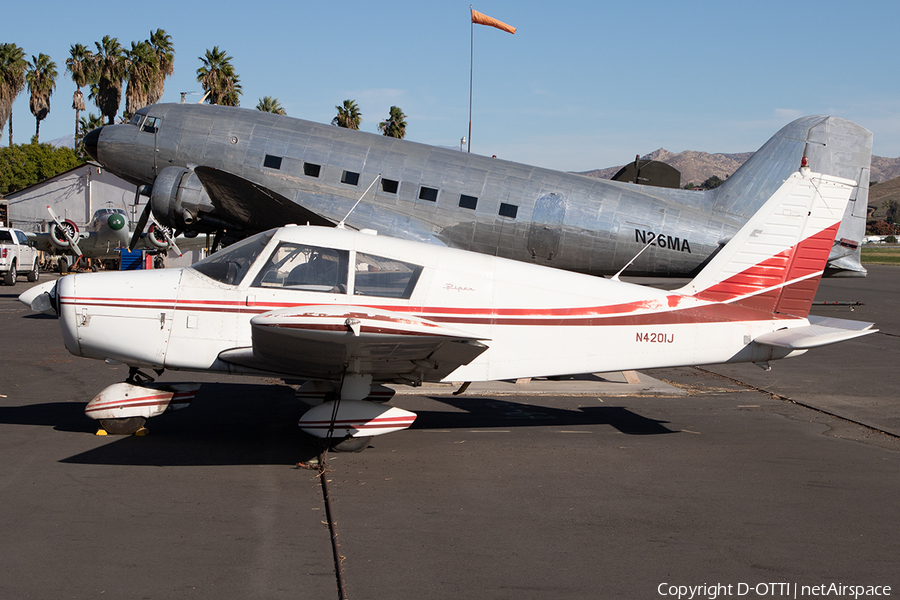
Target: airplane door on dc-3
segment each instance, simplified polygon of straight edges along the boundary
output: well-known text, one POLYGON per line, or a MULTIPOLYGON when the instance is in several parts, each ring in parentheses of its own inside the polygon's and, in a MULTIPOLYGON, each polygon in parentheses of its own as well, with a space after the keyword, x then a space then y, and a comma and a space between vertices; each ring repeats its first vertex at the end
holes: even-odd
POLYGON ((549 193, 539 197, 535 204, 532 221, 528 236, 528 249, 532 257, 550 260, 558 254, 562 230, 566 209, 566 199, 557 193, 549 193))

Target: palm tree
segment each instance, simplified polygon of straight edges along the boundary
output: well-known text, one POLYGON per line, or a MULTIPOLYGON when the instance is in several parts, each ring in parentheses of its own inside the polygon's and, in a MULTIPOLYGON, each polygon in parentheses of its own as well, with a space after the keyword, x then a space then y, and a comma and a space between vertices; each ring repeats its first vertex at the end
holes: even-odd
POLYGON ((122 83, 126 76, 126 59, 124 50, 116 38, 104 36, 101 42, 94 42, 97 50, 93 57, 90 73, 98 85, 96 97, 96 103, 101 112, 108 120, 108 124, 113 124, 121 102, 121 93, 122 83))
POLYGON ((204 57, 199 57, 202 64, 197 71, 197 79, 207 94, 206 103, 230 106, 239 106, 239 100, 238 96, 242 94, 242 89, 237 75, 231 62, 232 58, 224 51, 215 46, 212 50, 207 50, 204 57))
POLYGON ((352 129, 358 130, 362 117, 358 107, 354 101, 348 99, 343 102, 343 104, 335 107, 339 111, 332 121, 332 125, 352 129))
POLYGON ((270 96, 265 96, 260 99, 256 107, 256 109, 263 112, 267 112, 280 115, 286 115, 286 112, 280 104, 279 100, 270 96))
POLYGON ((78 134, 81 139, 88 133, 104 125, 103 116, 101 115, 95 115, 92 113, 88 113, 87 117, 81 117, 78 126, 78 134))
POLYGON ((132 42, 130 50, 125 50, 126 62, 126 72, 127 84, 125 98, 126 103, 125 118, 129 119, 139 109, 150 104, 149 97, 157 84, 158 76, 158 66, 157 57, 149 41, 132 42))
POLYGON ((55 81, 57 77, 56 64, 46 54, 40 53, 36 57, 32 55, 32 60, 28 65, 28 70, 26 74, 26 80, 30 97, 30 110, 36 119, 36 125, 35 142, 39 141, 39 134, 40 122, 46 117, 50 110, 50 98, 56 86, 55 81))
POLYGON ((388 119, 379 123, 378 127, 380 132, 385 136, 401 139, 405 138, 406 130, 406 116, 399 107, 392 106, 389 111, 389 115, 388 119))
POLYGON ((171 36, 161 29, 157 29, 155 32, 151 32, 149 42, 152 47, 157 59, 157 71, 156 78, 150 92, 148 99, 149 104, 156 104, 162 97, 164 92, 165 80, 174 73, 174 47, 171 40, 171 36))
POLYGON ((77 87, 73 95, 73 101, 72 108, 76 110, 75 125, 76 147, 79 143, 78 128, 80 111, 85 110, 84 96, 80 89, 91 82, 89 74, 91 61, 93 60, 93 56, 91 52, 81 44, 70 45, 70 57, 66 61, 66 70, 77 87))
POLYGON ((9 124, 9 146, 13 146, 12 107, 16 98, 25 86, 25 74, 27 66, 24 50, 13 43, 1 43, 0 48, 0 133, 8 120, 9 124))

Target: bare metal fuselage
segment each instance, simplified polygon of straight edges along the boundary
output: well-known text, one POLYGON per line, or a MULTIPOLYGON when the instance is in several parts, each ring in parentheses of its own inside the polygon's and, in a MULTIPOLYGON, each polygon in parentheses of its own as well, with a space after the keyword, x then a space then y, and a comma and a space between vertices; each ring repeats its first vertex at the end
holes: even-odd
MULTIPOLYGON (((858 247, 864 228, 872 134, 854 123, 835 117, 804 117, 784 127, 720 188, 705 192, 665 189, 597 179, 255 111, 204 105, 170 104, 141 108, 133 125, 106 126, 92 134, 96 158, 109 170, 138 185, 153 185, 166 168, 212 167, 269 190, 332 222, 345 219, 353 227, 375 229, 386 235, 422 241, 596 275, 615 274, 647 244, 651 245, 629 268, 627 274, 685 276, 695 272, 723 242, 733 235, 799 164, 804 155, 817 171, 855 180, 859 186, 849 204, 831 254, 831 267, 862 275, 858 247), (377 177, 375 184, 354 210, 353 206, 377 177)), ((188 226, 202 229, 204 222, 241 224, 231 215, 223 215, 210 208, 188 226)), ((154 211, 157 215, 157 197, 168 197, 173 207, 182 191, 154 190, 154 211)))

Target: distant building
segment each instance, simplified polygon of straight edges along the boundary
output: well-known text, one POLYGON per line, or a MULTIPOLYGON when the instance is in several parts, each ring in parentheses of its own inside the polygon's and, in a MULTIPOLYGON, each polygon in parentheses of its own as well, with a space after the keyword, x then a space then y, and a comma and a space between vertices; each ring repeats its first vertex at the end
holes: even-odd
POLYGON ((8 203, 8 216, 11 226, 27 231, 41 232, 46 230, 46 224, 50 219, 47 207, 51 207, 60 218, 73 220, 82 230, 97 209, 107 207, 123 208, 135 220, 133 207, 135 186, 96 166, 84 164, 36 184, 6 195, 5 199, 8 203))

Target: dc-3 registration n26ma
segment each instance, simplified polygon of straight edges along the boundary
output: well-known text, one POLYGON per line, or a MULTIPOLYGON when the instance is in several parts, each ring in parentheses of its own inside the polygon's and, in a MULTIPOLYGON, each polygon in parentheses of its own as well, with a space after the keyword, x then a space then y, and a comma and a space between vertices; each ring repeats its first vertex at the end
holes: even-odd
POLYGON ((126 432, 142 425, 144 419, 187 404, 192 391, 181 385, 144 384, 135 376, 138 368, 173 369, 309 379, 301 393, 319 394, 321 403, 304 414, 300 426, 313 435, 345 443, 409 427, 416 415, 377 401, 381 383, 494 380, 591 372, 751 361, 759 364, 804 353, 807 349, 873 333, 872 324, 808 316, 810 307, 855 181, 813 173, 804 165, 786 179, 765 204, 688 285, 676 291, 667 291, 464 251, 337 228, 287 226, 249 237, 188 268, 137 272, 76 274, 28 291, 19 298, 35 310, 58 313, 66 347, 75 355, 119 361, 132 367, 131 382, 110 386, 87 405, 86 412, 110 431, 126 432))

